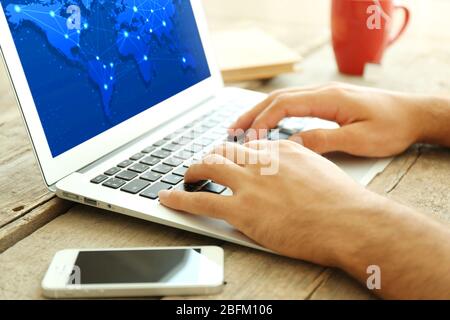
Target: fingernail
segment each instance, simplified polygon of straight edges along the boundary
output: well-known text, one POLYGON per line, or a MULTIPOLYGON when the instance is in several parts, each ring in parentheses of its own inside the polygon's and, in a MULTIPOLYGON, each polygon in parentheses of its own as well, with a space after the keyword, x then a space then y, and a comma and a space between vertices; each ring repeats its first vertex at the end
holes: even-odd
POLYGON ((290 140, 301 145, 305 144, 303 143, 303 139, 299 136, 292 136, 288 139, 290 140))
POLYGON ((161 190, 158 194, 160 201, 164 201, 164 200, 168 199, 169 195, 170 195, 171 191, 165 190, 161 190))

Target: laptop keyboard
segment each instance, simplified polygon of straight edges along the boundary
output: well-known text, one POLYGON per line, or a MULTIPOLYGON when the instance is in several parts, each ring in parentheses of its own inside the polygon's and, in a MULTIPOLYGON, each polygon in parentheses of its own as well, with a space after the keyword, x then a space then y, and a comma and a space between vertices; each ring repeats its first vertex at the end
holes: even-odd
POLYGON ((202 116, 189 124, 177 130, 163 139, 155 142, 142 150, 119 163, 91 180, 91 183, 101 185, 102 187, 116 189, 128 193, 154 200, 158 199, 158 192, 162 190, 177 189, 190 192, 201 191, 222 194, 227 188, 212 181, 203 181, 193 184, 184 184, 184 175, 192 162, 197 161, 216 144, 228 139, 227 128, 237 117, 241 109, 239 105, 231 104, 220 108, 207 115, 202 116))
MULTIPOLYGON (((233 102, 216 109, 185 126, 176 130, 161 140, 156 141, 139 152, 133 155, 92 179, 91 183, 118 190, 131 194, 154 200, 158 200, 158 192, 162 190, 176 189, 189 192, 195 192, 200 191, 221 194, 228 188, 212 181, 202 181, 192 184, 184 184, 184 176, 189 167, 193 162, 197 161, 215 145, 230 139, 227 133, 227 129, 242 111, 242 106, 233 102)), ((279 124, 278 130, 270 132, 267 139, 272 140, 279 140, 288 139, 291 135, 303 130, 310 118, 289 118, 279 124)), ((231 142, 242 143, 242 137, 238 139, 234 137, 231 142)))

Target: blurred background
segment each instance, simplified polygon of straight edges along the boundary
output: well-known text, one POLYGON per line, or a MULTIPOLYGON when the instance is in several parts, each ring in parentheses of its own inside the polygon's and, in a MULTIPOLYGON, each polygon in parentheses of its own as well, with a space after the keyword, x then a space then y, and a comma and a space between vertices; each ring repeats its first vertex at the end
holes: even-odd
POLYGON ((211 31, 215 32, 230 29, 235 29, 253 27, 257 27, 272 35, 276 38, 297 51, 302 54, 306 53, 314 47, 312 46, 322 44, 328 39, 330 32, 329 28, 331 1, 327 0, 243 0, 203 0, 204 5, 209 25, 211 31))
MULTIPOLYGON (((330 20, 331 0, 220 0, 203 0, 210 29, 213 35, 224 30, 243 30, 250 27, 255 27, 262 30, 298 53, 305 58, 298 67, 301 71, 295 74, 277 77, 272 81, 271 86, 264 88, 277 88, 286 85, 301 85, 338 80, 353 82, 352 78, 347 78, 337 74, 334 57, 330 43, 330 20)), ((400 87, 396 82, 396 89, 403 89, 413 91, 419 91, 427 87, 427 79, 433 79, 436 83, 433 87, 438 90, 450 88, 450 0, 405 0, 398 2, 407 6, 411 11, 411 19, 409 27, 403 37, 387 51, 381 68, 370 68, 363 79, 363 84, 375 85, 371 79, 375 77, 379 79, 386 73, 398 73, 398 76, 413 77, 415 81, 405 81, 405 88, 400 87), (409 65, 416 70, 413 72, 405 68, 405 63, 409 65), (441 68, 444 63, 448 68, 441 68), (401 58, 402 64, 398 63, 401 58)), ((376 85, 390 88, 389 79, 384 83, 378 80, 376 85)), ((247 83, 242 85, 257 89, 258 83, 247 83)), ((220 60, 223 54, 219 50, 217 54, 220 60)), ((240 51, 240 47, 235 46, 234 50, 240 51)), ((357 84, 361 84, 360 78, 357 84)))

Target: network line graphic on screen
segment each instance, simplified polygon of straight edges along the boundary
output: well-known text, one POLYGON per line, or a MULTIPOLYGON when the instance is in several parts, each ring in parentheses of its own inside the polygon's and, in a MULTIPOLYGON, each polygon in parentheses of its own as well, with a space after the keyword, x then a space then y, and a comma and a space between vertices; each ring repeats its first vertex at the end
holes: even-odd
POLYGON ((182 70, 195 69, 196 62, 192 54, 181 45, 173 31, 177 12, 182 1, 172 0, 86 0, 78 1, 56 0, 38 0, 19 3, 10 3, 5 7, 5 12, 10 25, 17 27, 26 24, 33 26, 45 34, 48 44, 53 48, 69 62, 81 68, 95 84, 101 99, 101 103, 106 121, 110 121, 113 117, 111 107, 111 101, 121 78, 126 77, 127 73, 131 72, 131 68, 121 68, 121 64, 128 59, 133 59, 139 71, 142 80, 149 89, 155 74, 155 64, 166 61, 179 66, 182 70), (162 46, 169 49, 169 54, 160 50, 162 46), (105 27, 113 24, 113 28, 105 27))

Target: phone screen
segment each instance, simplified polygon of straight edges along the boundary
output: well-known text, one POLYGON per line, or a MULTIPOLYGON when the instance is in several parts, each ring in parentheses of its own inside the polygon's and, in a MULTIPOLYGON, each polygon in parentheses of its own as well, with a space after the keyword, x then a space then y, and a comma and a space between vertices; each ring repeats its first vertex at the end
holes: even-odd
POLYGON ((80 251, 77 256, 73 272, 68 281, 68 285, 77 284, 113 284, 136 283, 164 283, 189 284, 196 283, 199 277, 200 266, 207 258, 202 254, 201 249, 179 249, 165 250, 160 250, 93 251, 80 251))

